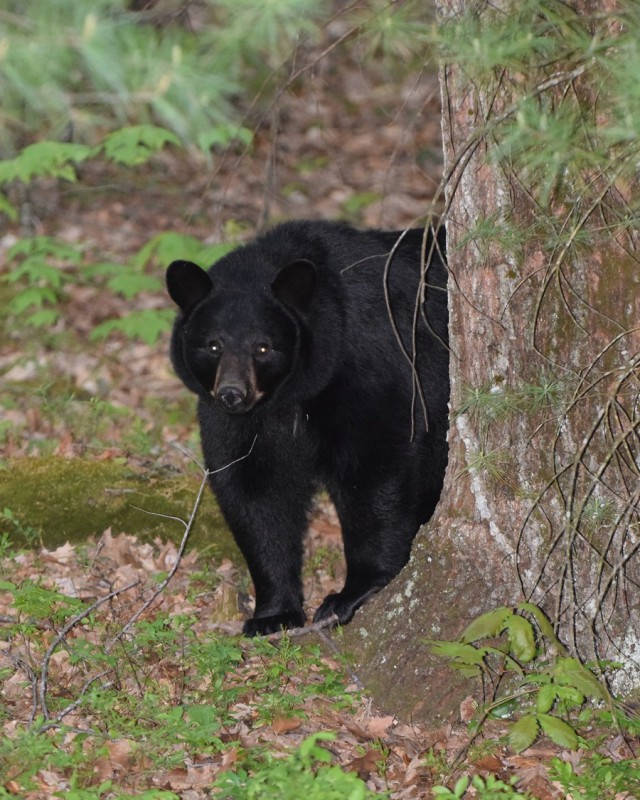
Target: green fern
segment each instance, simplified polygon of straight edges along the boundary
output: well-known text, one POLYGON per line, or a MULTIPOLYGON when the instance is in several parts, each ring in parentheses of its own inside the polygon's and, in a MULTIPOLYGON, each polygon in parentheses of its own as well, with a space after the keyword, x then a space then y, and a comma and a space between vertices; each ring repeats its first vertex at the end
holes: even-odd
POLYGON ((28 4, 10 3, 11 11, 4 14, 0 36, 0 95, 3 107, 3 124, 0 128, 0 154, 12 155, 25 143, 26 131, 36 131, 41 138, 58 139, 70 129, 78 142, 93 143, 98 131, 112 131, 128 125, 158 125, 169 129, 184 145, 198 147, 206 154, 214 144, 226 145, 237 137, 246 142, 250 134, 241 127, 232 99, 239 94, 248 74, 264 79, 273 67, 280 66, 304 36, 315 36, 318 20, 329 4, 304 0, 272 0, 260 3, 251 0, 205 0, 199 5, 197 20, 191 23, 188 3, 180 15, 168 16, 158 24, 148 24, 148 14, 133 12, 124 0, 95 0, 90 5, 62 0, 33 0, 28 4))
POLYGON ((0 184, 18 180, 26 184, 37 177, 47 177, 63 179, 70 182, 75 182, 77 178, 76 166, 96 154, 96 149, 83 145, 61 142, 43 141, 25 147, 16 158, 0 161, 0 184))
POLYGON ((161 335, 170 329, 175 316, 174 312, 169 309, 142 309, 130 313, 126 316, 121 318, 108 320, 98 325, 91 331, 90 338, 95 341, 106 338, 114 332, 118 332, 130 339, 140 339, 150 345, 155 344, 161 335))

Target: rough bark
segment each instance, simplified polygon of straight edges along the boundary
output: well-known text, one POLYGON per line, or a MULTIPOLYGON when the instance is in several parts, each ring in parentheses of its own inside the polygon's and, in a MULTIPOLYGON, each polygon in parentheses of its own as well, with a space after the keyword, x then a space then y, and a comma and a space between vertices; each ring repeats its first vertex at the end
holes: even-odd
MULTIPOLYGON (((639 449, 638 444, 638 265, 633 232, 601 233, 604 218, 621 199, 601 175, 592 179, 593 196, 608 202, 585 201, 584 229, 590 229, 589 249, 550 249, 543 237, 534 235, 516 250, 493 241, 458 243, 482 219, 509 219, 529 227, 540 208, 516 172, 486 158, 493 139, 477 135, 516 103, 523 77, 503 72, 498 85, 478 82, 456 65, 441 69, 450 279, 451 405, 450 460, 442 498, 435 515, 416 540, 411 561, 394 583, 357 615, 346 634, 346 646, 355 656, 362 679, 382 708, 408 718, 436 721, 457 714, 460 700, 480 687, 452 672, 441 659, 431 654, 424 639, 455 639, 474 617, 499 605, 511 605, 524 599, 540 604, 555 623, 563 641, 583 658, 623 659, 627 669, 618 675, 616 688, 624 692, 640 685, 640 600, 638 558, 639 449), (535 402, 521 402, 524 387, 542 383, 555 385, 559 392, 535 402), (592 509, 609 509, 600 519, 592 509)), ((567 76, 546 90, 560 97, 568 90, 582 98, 593 97, 594 90, 567 66, 567 76)), ((439 0, 440 18, 465 12, 465 0, 439 0)), ((552 209, 559 228, 574 210, 560 196, 552 209)), ((577 0, 571 4, 576 11, 607 10, 610 4, 577 0)))

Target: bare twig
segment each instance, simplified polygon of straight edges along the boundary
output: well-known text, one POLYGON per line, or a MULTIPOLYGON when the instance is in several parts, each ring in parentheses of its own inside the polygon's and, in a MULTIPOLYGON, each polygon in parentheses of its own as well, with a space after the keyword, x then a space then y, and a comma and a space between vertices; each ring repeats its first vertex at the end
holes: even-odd
MULTIPOLYGON (((77 698, 71 703, 57 714, 54 720, 51 720, 37 729, 37 733, 42 733, 52 728, 60 726, 61 722, 67 715, 73 711, 80 705, 85 694, 92 685, 110 672, 110 670, 106 670, 92 677, 85 682, 77 698)), ((108 682, 102 685, 103 689, 109 688, 113 682, 108 682)), ((82 731, 87 732, 95 733, 93 731, 82 731)))
POLYGON ((184 525, 185 529, 176 557, 175 563, 165 578, 157 587, 152 594, 132 616, 119 632, 104 646, 107 653, 116 643, 122 639, 140 617, 151 605, 154 601, 164 590, 179 568, 184 551, 197 514, 205 487, 210 476, 221 472, 242 461, 251 455, 257 439, 256 435, 247 453, 231 462, 215 470, 211 471, 203 467, 203 477, 189 519, 186 521, 178 517, 140 509, 146 513, 157 517, 175 520, 184 525))
POLYGON ((45 719, 49 719, 49 716, 46 699, 48 674, 50 660, 56 648, 64 640, 68 633, 86 617, 102 605, 120 594, 134 587, 139 584, 139 579, 120 588, 97 600, 92 604, 81 612, 73 617, 61 630, 54 639, 47 650, 43 658, 38 690, 38 699, 41 711, 45 719))

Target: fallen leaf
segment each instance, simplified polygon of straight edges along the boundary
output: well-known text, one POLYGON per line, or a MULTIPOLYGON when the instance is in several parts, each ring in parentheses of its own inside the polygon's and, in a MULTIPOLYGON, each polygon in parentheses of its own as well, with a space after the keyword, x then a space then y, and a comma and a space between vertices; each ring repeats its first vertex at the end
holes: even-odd
POLYGON ((425 766, 423 758, 420 756, 416 756, 407 764, 404 776, 404 784, 407 786, 417 785, 427 776, 431 777, 431 773, 425 766))
POLYGON ((227 769, 233 766, 237 762, 239 755, 238 748, 231 748, 223 752, 222 758, 221 765, 223 769, 227 769))
POLYGON ((473 762, 479 769, 494 773, 498 772, 504 768, 504 764, 500 759, 493 755, 487 755, 473 762))
POLYGON ((216 777, 216 770, 214 766, 210 764, 202 764, 204 765, 190 766, 186 769, 182 768, 173 769, 168 775, 168 782, 172 789, 183 791, 193 787, 210 786, 214 781, 216 777))
POLYGON ((271 722, 271 727, 274 732, 278 734, 287 732, 299 728, 302 723, 299 718, 293 718, 277 717, 271 722))
POLYGON ((97 759, 94 765, 94 771, 98 776, 101 781, 113 778, 130 767, 131 763, 131 755, 133 748, 133 741, 126 739, 121 739, 114 741, 108 741, 105 746, 109 755, 97 759))
POLYGON ((357 773, 362 780, 368 780, 371 774, 378 771, 378 764, 382 759, 381 753, 376 750, 370 749, 362 756, 357 757, 343 766, 348 770, 357 773))
POLYGON ((371 717, 366 727, 370 735, 375 737, 380 736, 386 732, 388 728, 392 726, 396 721, 395 716, 391 715, 392 716, 371 717))
POLYGON ((48 562, 56 562, 62 564, 68 564, 74 560, 76 556, 76 548, 68 542, 51 551, 46 548, 41 549, 41 555, 43 559, 48 562))
POLYGON ((467 696, 460 704, 460 718, 462 722, 466 723, 472 720, 477 715, 478 705, 476 699, 471 696, 467 696))

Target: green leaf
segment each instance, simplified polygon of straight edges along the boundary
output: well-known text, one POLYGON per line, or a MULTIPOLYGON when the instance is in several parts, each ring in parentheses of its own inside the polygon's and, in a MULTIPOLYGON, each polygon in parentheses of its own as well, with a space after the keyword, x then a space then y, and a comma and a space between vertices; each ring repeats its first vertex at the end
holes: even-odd
POLYGON ((508 736, 509 743, 512 748, 518 752, 520 752, 532 745, 538 735, 538 722, 535 715, 526 715, 516 722, 510 729, 508 736))
POLYGON ((57 289, 61 287, 63 280, 63 276, 62 271, 34 257, 24 260, 19 266, 12 270, 7 279, 11 282, 16 282, 25 276, 31 284, 44 282, 52 288, 57 289))
MULTIPOLYGON (((46 262, 49 258, 57 261, 76 265, 82 262, 82 254, 76 246, 62 242, 53 237, 43 236, 19 239, 7 252, 7 258, 10 262, 20 257, 25 257, 20 267, 12 270, 11 279, 17 271, 17 275, 27 274, 38 280, 43 277, 42 270, 47 268, 46 262)), ((53 266, 48 268, 54 270, 53 266)))
POLYGON ((18 218, 18 211, 16 208, 4 195, 0 194, 0 213, 4 214, 12 221, 16 221, 18 218))
POLYGON ((335 739, 335 735, 332 732, 322 731, 311 735, 301 742, 298 752, 301 759, 310 766, 313 762, 318 761, 326 762, 331 760, 331 756, 326 749, 317 744, 319 741, 331 741, 335 739))
POLYGON ((42 141, 25 147, 16 158, 0 162, 0 183, 18 180, 28 184, 34 177, 50 177, 64 179, 75 183, 76 177, 75 165, 84 161, 96 153, 95 149, 88 146, 64 142, 42 141))
POLYGON ((557 638, 551 622, 542 610, 537 606, 528 602, 522 602, 516 607, 520 610, 525 611, 534 617, 542 635, 549 642, 554 644, 561 652, 565 652, 565 648, 561 644, 557 638))
POLYGON ((119 332, 131 339, 140 338, 149 345, 153 345, 163 333, 171 328, 175 315, 170 309, 145 309, 132 312, 124 318, 108 320, 95 327, 90 335, 90 340, 99 340, 107 337, 115 332, 119 332))
POLYGON ((572 686, 564 686, 556 684, 556 692, 558 699, 564 701, 567 705, 579 707, 585 702, 585 697, 579 690, 572 686))
POLYGON ((466 666, 483 666, 486 653, 483 649, 474 647, 473 645, 453 642, 425 640, 434 654, 452 659, 466 666))
POLYGON ((609 695, 605 686, 600 682, 596 676, 575 658, 570 657, 557 659, 552 672, 556 681, 563 686, 569 686, 573 687, 586 697, 597 699, 606 699, 609 695))
POLYGON ((197 145, 205 154, 213 147, 225 148, 235 140, 248 147, 252 143, 254 132, 247 128, 233 125, 224 125, 220 124, 212 127, 198 134, 197 139, 197 145))
POLYGON ((518 615, 512 615, 506 622, 506 627, 513 654, 523 663, 529 663, 536 655, 537 651, 533 626, 529 621, 518 615))
POLYGON ((166 232, 155 236, 141 248, 131 261, 131 266, 136 269, 141 270, 153 260, 166 268, 171 261, 178 259, 189 260, 205 266, 209 266, 235 248, 235 244, 221 243, 213 245, 204 245, 200 240, 193 236, 171 232, 166 232))
POLYGON ((509 719, 514 716, 515 713, 518 709, 518 703, 514 698, 505 702, 503 702, 491 707, 489 714, 492 718, 499 719, 509 719))
POLYGON ((158 292, 162 290, 163 284, 160 278, 156 276, 141 274, 137 272, 122 274, 114 277, 107 282, 107 285, 110 290, 121 295, 127 299, 129 299, 145 291, 154 292, 158 292))
POLYGON ((60 315, 59 309, 40 309, 26 318, 25 323, 35 328, 50 327, 59 319, 60 315))
POLYGON ((513 612, 510 608, 504 607, 500 607, 478 617, 469 624, 460 637, 460 641, 466 643, 476 641, 480 639, 497 637, 504 628, 507 620, 513 616, 513 612))
POLYGON ((116 163, 128 166, 136 166, 144 163, 150 159, 154 153, 160 150, 169 143, 180 147, 180 141, 175 134, 164 128, 151 125, 138 125, 120 129, 108 135, 101 144, 107 158, 116 163))
POLYGON ((541 727, 545 734, 557 745, 573 750, 578 749, 578 737, 574 729, 565 721, 553 716, 546 714, 538 714, 537 717, 541 727))
POLYGON ((57 297, 56 293, 48 287, 31 287, 17 294, 9 303, 9 309, 11 313, 17 314, 21 314, 28 308, 35 307, 40 308, 47 303, 52 303, 56 301, 57 297))
POLYGON ((540 713, 545 713, 551 710, 555 702, 556 696, 556 690, 553 684, 549 684, 542 686, 538 692, 536 703, 536 710, 540 713))

